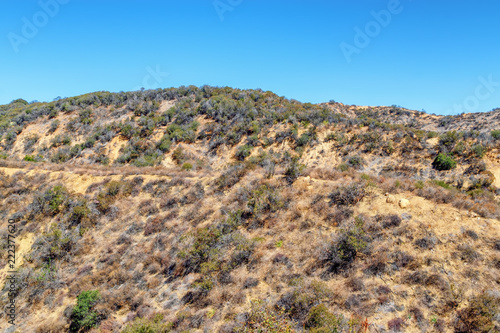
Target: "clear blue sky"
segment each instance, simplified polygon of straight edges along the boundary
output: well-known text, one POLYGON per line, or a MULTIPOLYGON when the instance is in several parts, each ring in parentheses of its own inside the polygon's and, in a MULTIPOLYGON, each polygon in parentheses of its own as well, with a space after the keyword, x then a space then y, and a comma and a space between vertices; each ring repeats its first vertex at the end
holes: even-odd
POLYGON ((0 16, 0 104, 8 103, 14 99, 49 101, 58 96, 67 97, 94 91, 127 91, 135 89, 207 84, 240 88, 260 88, 305 102, 325 102, 331 99, 348 104, 369 105, 396 105, 439 114, 456 113, 455 104, 467 111, 487 111, 500 106, 500 29, 498 25, 500 2, 496 0, 441 0, 400 0, 399 7, 390 1, 369 0, 180 0, 133 1, 123 0, 65 0, 54 9, 53 0, 42 0, 49 8, 36 1, 3 0, 0 16), (380 25, 370 13, 390 9, 394 11, 380 25), (369 40, 355 40, 357 27, 362 31, 369 29, 369 40), (350 45, 350 56, 345 56, 346 45, 350 45), (483 84, 479 77, 494 83, 483 84), (38 31, 28 29, 32 23, 38 31))

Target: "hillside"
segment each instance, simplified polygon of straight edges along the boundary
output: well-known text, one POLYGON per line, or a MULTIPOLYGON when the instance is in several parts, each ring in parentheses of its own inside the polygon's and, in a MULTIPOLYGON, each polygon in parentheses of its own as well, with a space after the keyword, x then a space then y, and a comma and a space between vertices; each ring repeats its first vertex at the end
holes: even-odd
MULTIPOLYGON (((259 90, 191 86, 123 93, 98 92, 47 103, 28 103, 21 99, 0 107, 0 240, 3 250, 0 256, 0 278, 5 281, 8 270, 8 219, 16 222, 17 326, 12 328, 5 313, 0 316, 0 328, 7 332, 368 332, 491 332, 500 331, 500 222, 500 111, 443 117, 397 107, 361 107, 332 102, 316 105, 290 100, 259 90)), ((0 304, 4 307, 9 303, 7 283, 1 292, 0 304)))

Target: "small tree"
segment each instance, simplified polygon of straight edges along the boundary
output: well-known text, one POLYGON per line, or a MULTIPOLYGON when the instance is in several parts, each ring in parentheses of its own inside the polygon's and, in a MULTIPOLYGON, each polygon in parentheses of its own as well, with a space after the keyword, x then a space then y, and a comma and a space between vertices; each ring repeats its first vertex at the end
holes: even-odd
POLYGON ((99 317, 97 312, 92 310, 97 302, 101 297, 98 290, 92 290, 90 291, 84 291, 77 296, 77 304, 73 310, 71 317, 72 321, 70 328, 70 332, 77 332, 86 331, 92 328, 92 327, 96 327, 99 321, 99 317))
POLYGON ((435 159, 432 164, 432 165, 435 169, 440 171, 445 170, 450 170, 456 167, 457 163, 451 156, 440 153, 435 159))

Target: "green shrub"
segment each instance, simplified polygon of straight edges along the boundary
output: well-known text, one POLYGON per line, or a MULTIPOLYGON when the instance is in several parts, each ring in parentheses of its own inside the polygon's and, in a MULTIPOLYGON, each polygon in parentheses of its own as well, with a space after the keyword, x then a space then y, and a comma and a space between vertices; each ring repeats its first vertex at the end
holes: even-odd
POLYGON ((162 159, 162 155, 161 155, 156 152, 154 152, 150 154, 145 154, 138 157, 133 163, 133 165, 140 167, 153 166, 160 164, 162 159))
POLYGON ((167 136, 163 136, 163 137, 157 145, 157 148, 163 152, 169 152, 171 147, 172 143, 171 139, 167 136))
POLYGON ((44 197, 45 201, 48 205, 48 212, 53 215, 55 215, 61 211, 61 206, 65 203, 68 198, 68 192, 66 188, 60 185, 58 185, 45 192, 44 197))
POLYGON ((81 200, 83 201, 78 202, 76 206, 72 208, 69 219, 70 223, 77 225, 84 223, 88 218, 91 212, 89 206, 88 208, 87 203, 85 200, 81 200))
POLYGON ((83 124, 87 125, 92 123, 92 117, 91 119, 92 111, 87 109, 85 110, 80 111, 79 116, 79 121, 83 124))
POLYGON ((445 151, 449 152, 452 151, 455 145, 459 139, 463 137, 462 133, 455 131, 450 131, 442 134, 439 138, 439 142, 440 146, 444 147, 445 151))
POLYGON ((345 163, 342 163, 338 165, 338 169, 343 172, 345 172, 349 170, 349 166, 345 163))
POLYGON ((295 156, 290 159, 289 160, 286 167, 285 173, 285 177, 286 179, 290 184, 294 182, 302 173, 306 166, 300 163, 299 162, 299 158, 295 156))
POLYGON ((362 157, 357 155, 356 156, 352 156, 347 159, 348 164, 354 168, 359 169, 364 163, 364 161, 362 157))
POLYGON ((124 197, 131 194, 132 188, 130 184, 122 181, 112 181, 107 183, 105 187, 102 191, 97 194, 96 199, 97 203, 97 207, 101 212, 106 213, 114 202, 120 197, 124 197))
POLYGON ((415 184, 415 188, 417 189, 421 189, 420 190, 424 188, 425 184, 422 180, 418 180, 415 184))
POLYGON ((495 139, 497 140, 500 139, 500 130, 494 130, 490 132, 491 136, 495 139))
POLYGON ((437 170, 441 171, 446 170, 450 170, 456 167, 457 163, 451 156, 440 153, 435 159, 432 163, 432 166, 437 170))
POLYGON ((340 332, 342 328, 343 324, 343 317, 341 316, 338 317, 328 311, 328 310, 324 304, 320 304, 311 308, 307 317, 305 324, 305 328, 310 329, 310 332, 317 332, 315 333, 324 332, 340 332))
POLYGON ((173 161, 178 165, 182 164, 182 163, 185 158, 185 156, 183 148, 180 146, 173 151, 172 156, 173 161))
POLYGON ((56 148, 65 145, 70 145, 71 143, 71 139, 68 135, 60 136, 62 135, 58 135, 52 139, 51 142, 51 146, 56 148))
POLYGON ((77 296, 77 303, 72 312, 71 319, 70 332, 78 332, 87 331, 92 328, 97 326, 100 320, 98 313, 92 309, 101 297, 98 290, 92 290, 90 291, 84 291, 77 296))
POLYGON ((121 333, 166 333, 171 332, 173 326, 172 323, 162 323, 163 317, 162 315, 157 315, 151 320, 140 318, 136 318, 133 323, 127 325, 126 328, 121 331, 121 333))
POLYGON ((251 154, 253 147, 248 145, 242 145, 244 146, 239 146, 236 151, 235 156, 238 160, 242 161, 251 154))
POLYGON ((449 190, 450 188, 451 190, 452 186, 448 184, 444 181, 440 180, 433 180, 432 183, 438 186, 449 190))
POLYGON ((34 156, 30 155, 26 155, 23 160, 25 161, 32 162, 36 162, 36 160, 34 156))
POLYGON ((428 133, 427 131, 427 138, 434 138, 438 136, 438 133, 433 131, 429 131, 428 133))
POLYGON ((326 263, 329 267, 329 271, 335 274, 340 273, 350 267, 350 266, 357 256, 359 252, 363 251, 368 246, 369 239, 363 229, 364 222, 361 218, 357 217, 354 224, 345 229, 342 229, 336 240, 329 248, 326 254, 326 263))
POLYGON ((49 128, 48 133, 50 133, 50 134, 55 132, 59 126, 60 125, 60 121, 58 120, 53 120, 49 128))
POLYGON ((65 148, 62 148, 58 149, 51 155, 50 160, 51 162, 56 163, 62 163, 66 162, 71 158, 70 153, 70 149, 65 148))
POLYGON ((183 164, 181 168, 182 168, 182 170, 188 171, 192 170, 193 166, 191 163, 187 163, 187 162, 183 164))
POLYGON ((280 192, 276 189, 267 185, 262 185, 257 189, 252 192, 250 197, 247 203, 248 208, 255 217, 263 213, 268 212, 275 212, 282 208, 284 205, 280 192))
POLYGON ((477 145, 472 146, 472 151, 475 156, 479 158, 485 157, 484 156, 487 151, 487 148, 479 144, 475 144, 477 145))

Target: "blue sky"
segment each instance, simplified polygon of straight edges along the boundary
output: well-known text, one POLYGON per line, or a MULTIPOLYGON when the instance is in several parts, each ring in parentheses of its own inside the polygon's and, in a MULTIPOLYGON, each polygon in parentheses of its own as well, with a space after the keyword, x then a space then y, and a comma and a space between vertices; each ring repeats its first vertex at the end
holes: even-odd
POLYGON ((49 101, 58 96, 67 97, 94 91, 127 91, 135 89, 207 84, 240 88, 259 88, 302 101, 315 103, 333 100, 347 104, 370 105, 396 105, 438 114, 487 111, 500 106, 500 46, 498 22, 500 2, 491 0, 438 1, 426 0, 206 0, 158 1, 96 0, 57 0, 25 1, 3 0, 0 16, 0 103, 8 103, 14 99, 49 101))

